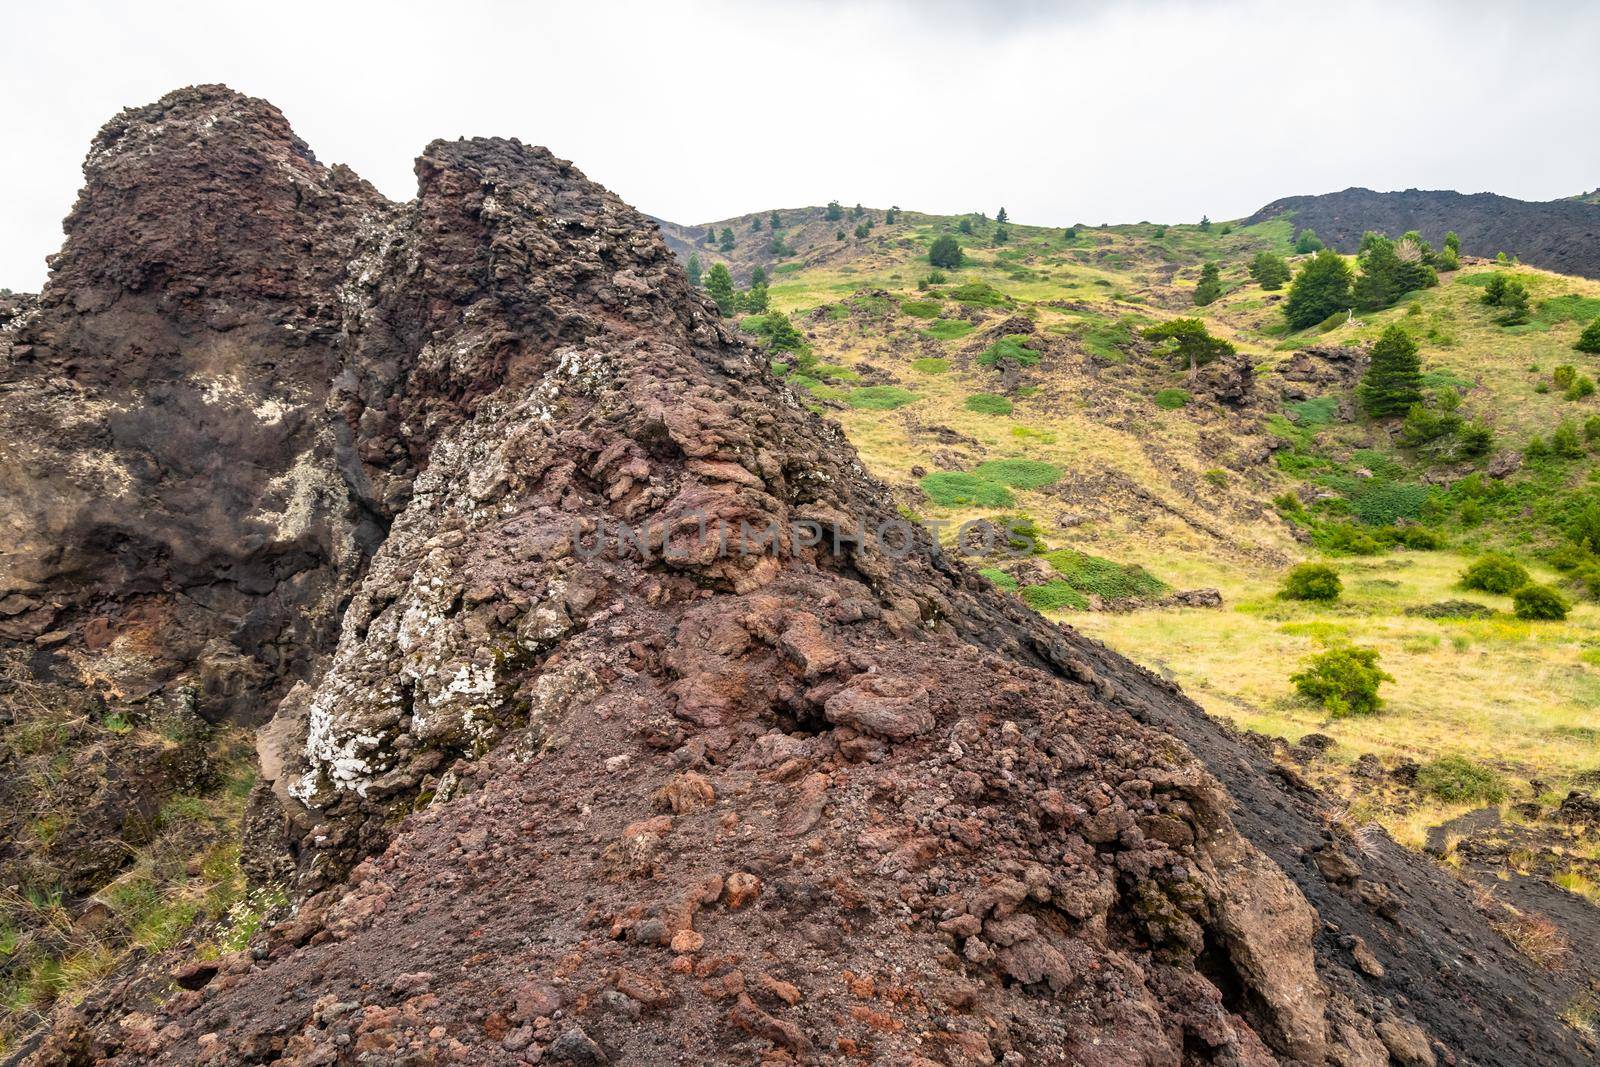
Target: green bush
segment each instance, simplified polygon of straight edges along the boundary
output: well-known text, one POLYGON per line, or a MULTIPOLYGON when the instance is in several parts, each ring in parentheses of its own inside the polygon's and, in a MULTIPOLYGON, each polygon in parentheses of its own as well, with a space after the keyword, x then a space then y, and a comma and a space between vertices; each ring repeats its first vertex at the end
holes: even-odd
POLYGON ((933 503, 943 506, 1010 507, 1016 502, 1009 488, 965 472, 934 472, 924 476, 918 484, 933 503))
POLYGON ((857 388, 850 392, 847 403, 854 408, 872 410, 893 410, 911 403, 917 399, 917 394, 896 386, 882 385, 874 385, 857 388))
POLYGON ((954 269, 962 266, 964 256, 962 248, 955 237, 945 234, 935 239, 930 246, 928 257, 931 264, 935 267, 954 269))
POLYGON ((1461 756, 1452 755, 1437 758, 1419 768, 1416 783, 1418 790, 1450 803, 1474 802, 1497 803, 1505 797, 1506 791, 1500 778, 1491 770, 1461 756))
POLYGON ((1600 318, 1597 318, 1584 329, 1574 346, 1576 350, 1587 353, 1600 353, 1600 318))
POLYGON ((1382 682, 1395 680, 1378 666, 1378 652, 1373 649, 1354 646, 1339 646, 1313 657, 1306 664, 1303 670, 1292 675, 1290 679, 1302 695, 1321 704, 1334 718, 1375 713, 1382 704, 1377 692, 1382 682))
POLYGON ((1290 327, 1295 330, 1308 328, 1343 313, 1352 306, 1353 275, 1344 258, 1332 250, 1322 249, 1296 274, 1283 308, 1290 327))
POLYGON ((1302 563, 1291 569, 1286 576, 1279 596, 1285 599, 1307 601, 1332 601, 1338 599, 1342 591, 1342 583, 1337 572, 1329 565, 1314 563, 1302 563))
POLYGON ((998 588, 1015 591, 1019 586, 1018 579, 998 568, 980 568, 979 573, 998 588))
POLYGON ((1024 601, 1035 610, 1043 612, 1067 610, 1084 610, 1088 605, 1086 598, 1069 584, 1061 579, 1042 584, 1023 588, 1021 594, 1024 601))
POLYGON ((951 289, 948 294, 952 300, 971 306, 992 307, 1004 306, 1011 303, 1010 299, 998 290, 982 282, 970 282, 951 289))
POLYGON ((1009 359, 1021 366, 1033 366, 1039 362, 1039 352, 1024 346, 1022 342, 1028 340, 1027 335, 1011 335, 996 341, 981 353, 977 359, 981 366, 994 367, 1009 359))
POLYGON ((1167 388, 1159 391, 1153 397, 1154 403, 1160 408, 1167 410, 1174 410, 1184 408, 1191 398, 1190 394, 1185 390, 1180 388, 1167 388))
POLYGON ((967 410, 982 414, 999 415, 1009 415, 1013 409, 1012 401, 1003 396, 979 393, 969 396, 966 400, 964 405, 967 410))
POLYGON ((1045 553, 1043 557, 1064 581, 1083 594, 1092 594, 1108 599, 1145 599, 1162 595, 1170 590, 1170 586, 1136 564, 1124 564, 1072 549, 1062 549, 1045 553))
POLYGON ((1062 472, 1061 468, 1046 462, 1025 459, 1003 459, 983 462, 973 472, 980 477, 1012 488, 1027 489, 1041 488, 1055 483, 1061 478, 1062 472))
POLYGON ((1571 606, 1561 594, 1549 586, 1535 583, 1527 583, 1513 592, 1514 613, 1520 619, 1540 621, 1557 621, 1565 619, 1571 606))
POLYGON ((1512 593, 1529 582, 1529 572, 1517 561, 1504 553, 1492 552, 1479 557, 1462 574, 1461 583, 1463 587, 1503 595, 1512 593))

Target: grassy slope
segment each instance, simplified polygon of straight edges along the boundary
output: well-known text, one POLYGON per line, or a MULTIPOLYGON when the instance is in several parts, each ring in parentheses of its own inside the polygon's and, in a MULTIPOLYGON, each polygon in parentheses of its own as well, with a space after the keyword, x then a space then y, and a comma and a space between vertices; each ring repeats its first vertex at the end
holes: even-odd
MULTIPOLYGON (((1345 577, 1346 597, 1332 608, 1289 604, 1273 596, 1285 564, 1317 553, 1295 542, 1268 502, 1301 480, 1269 464, 1230 462, 1260 440, 1264 409, 1238 420, 1202 403, 1165 411, 1152 401, 1157 391, 1185 385, 1181 373, 1117 352, 1092 332, 1128 315, 1158 319, 1197 314, 1238 345, 1265 377, 1307 343, 1357 345, 1398 321, 1421 341, 1425 369, 1465 383, 1464 411, 1493 425, 1502 451, 1600 410, 1593 399, 1575 402, 1539 388, 1561 362, 1595 373, 1595 361, 1570 349, 1584 321, 1543 312, 1526 328, 1499 327, 1479 301, 1486 262, 1470 265, 1435 288, 1326 332, 1291 336, 1282 328, 1278 299, 1248 281, 1244 263, 1261 247, 1287 251, 1292 228, 1285 220, 1224 234, 1189 226, 1084 228, 1071 240, 1060 230, 1011 225, 1008 245, 991 246, 992 223, 979 221, 966 244, 969 263, 934 290, 940 320, 899 312, 901 301, 929 299, 916 285, 928 272, 926 245, 957 220, 906 213, 899 222, 773 278, 772 303, 795 316, 822 362, 857 373, 865 364, 917 396, 911 404, 890 411, 849 407, 853 382, 847 372, 816 390, 874 470, 926 516, 952 520, 1020 511, 1037 518, 1051 547, 1073 547, 1144 565, 1176 587, 1217 586, 1226 598, 1225 610, 1167 609, 1129 614, 1062 613, 1072 624, 1177 679, 1210 710, 1250 727, 1292 739, 1314 730, 1337 738, 1336 760, 1347 764, 1363 753, 1421 760, 1455 752, 1492 765, 1515 782, 1540 777, 1555 791, 1600 770, 1600 608, 1580 602, 1566 622, 1439 621, 1407 616, 1403 608, 1466 595, 1508 613, 1509 598, 1462 593, 1455 580, 1471 556, 1490 543, 1534 548, 1548 534, 1515 520, 1474 527, 1445 522, 1452 549, 1333 560, 1345 577), (917 431, 924 424, 942 425, 979 441, 979 450, 955 448, 964 465, 1004 457, 1049 461, 1069 472, 1060 492, 1017 491, 1013 508, 940 508, 915 493, 913 468, 934 469, 941 442, 917 431), (1396 681, 1385 688, 1386 710, 1377 717, 1335 720, 1296 697, 1287 676, 1306 655, 1340 639, 1376 647, 1396 681), (999 375, 974 361, 997 321, 1012 313, 1032 317, 1045 350, 1009 415, 977 414, 963 405, 972 394, 1000 392, 999 375), (1205 259, 1222 262, 1226 294, 1216 304, 1196 310, 1188 295, 1205 259), (988 284, 1017 302, 975 312, 949 298, 954 286, 973 281, 988 284), (978 319, 964 338, 928 336, 930 323, 978 319), (1106 474, 1137 484, 1149 500, 1107 487, 1106 474), (1061 512, 1088 513, 1089 521, 1063 529, 1052 521, 1061 512), (855 295, 886 290, 891 301, 855 295)), ((1368 448, 1401 465, 1405 479, 1419 481, 1426 465, 1393 446, 1384 427, 1335 420, 1303 431, 1310 451, 1350 467, 1352 452, 1368 448)), ((1550 298, 1600 299, 1600 284, 1518 267, 1537 307, 1550 298)), ((1458 810, 1441 804, 1408 813, 1396 832, 1416 844, 1417 827, 1458 810)), ((1549 484, 1581 486, 1593 470, 1586 460, 1541 476, 1549 484)))

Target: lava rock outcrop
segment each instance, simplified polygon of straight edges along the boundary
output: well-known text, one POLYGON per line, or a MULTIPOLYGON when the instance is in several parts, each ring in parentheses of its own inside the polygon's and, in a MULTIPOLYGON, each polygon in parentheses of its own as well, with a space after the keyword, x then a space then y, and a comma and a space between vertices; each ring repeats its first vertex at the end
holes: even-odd
MULTIPOLYGON (((345 173, 318 169, 268 106, 212 86, 124 116, 104 150, 129 146, 123 201, 150 235, 129 250, 78 225, 39 308, 8 329, 6 367, 50 366, 67 398, 80 378, 121 382, 127 355, 95 359, 83 331, 130 299, 149 330, 186 331, 168 377, 224 346, 211 333, 296 341, 270 371, 305 379, 298 421, 318 489, 266 507, 316 519, 292 539, 317 560, 303 601, 271 588, 214 613, 277 622, 291 671, 204 620, 184 624, 263 664, 252 694, 288 689, 262 736, 263 781, 252 798, 251 869, 294 889, 300 909, 244 953, 179 972, 177 993, 128 977, 65 1016, 33 1053, 36 1063, 523 1064, 783 1063, 1188 1065, 1582 1062, 1587 1054, 1556 1019, 1559 984, 1524 967, 1473 912, 1464 891, 1384 842, 1336 867, 1314 861, 1339 841, 1274 764, 1153 676, 999 593, 903 520, 835 426, 810 411, 694 290, 648 221, 547 151, 498 138, 432 143, 418 160, 419 197, 390 206, 345 173), (219 188, 216 208, 180 222, 176 206, 137 210, 143 190, 219 188), (256 158, 272 174, 185 171, 189 157, 256 158), (290 182, 278 216, 222 192, 290 182), (337 626, 337 642, 285 638, 304 617, 337 626)), ((174 592, 176 545, 123 575, 104 562, 34 571, 29 592, 77 649, 93 610, 174 592)), ((218 474, 217 497, 180 510, 157 478, 98 528, 213 507, 248 526, 239 473, 218 474)), ((32 460, 17 465, 36 487, 8 505, 25 517, 51 510, 32 460)), ((69 557, 91 541, 84 526, 51 527, 69 557)), ((294 460, 238 459, 273 485, 294 460)), ((95 477, 117 478, 115 449, 95 477)), ((216 467, 235 456, 218 435, 216 467)))

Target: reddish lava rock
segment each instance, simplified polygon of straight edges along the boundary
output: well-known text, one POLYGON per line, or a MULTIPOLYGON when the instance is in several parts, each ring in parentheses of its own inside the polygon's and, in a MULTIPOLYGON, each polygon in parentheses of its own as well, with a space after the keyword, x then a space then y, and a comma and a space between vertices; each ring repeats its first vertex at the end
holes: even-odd
MULTIPOLYGON (((1482 920, 1460 886, 1383 842, 1336 884, 1310 858, 1330 841, 1313 796, 1291 790, 1269 760, 1156 678, 1001 594, 917 533, 907 556, 873 535, 900 517, 834 425, 812 414, 696 292, 647 220, 547 151, 500 138, 434 142, 417 161, 418 198, 388 205, 346 172, 321 167, 268 104, 204 86, 120 116, 96 142, 67 250, 39 305, 3 335, 12 382, 76 365, 111 383, 114 353, 93 357, 92 317, 123 306, 196 362, 225 326, 246 340, 291 334, 306 389, 282 519, 253 543, 282 548, 290 519, 326 515, 303 532, 304 575, 214 602, 164 668, 177 678, 209 653, 262 659, 248 693, 283 696, 261 738, 263 780, 250 802, 252 872, 289 886, 300 905, 225 976, 168 1000, 165 976, 128 975, 61 1016, 28 1051, 37 1064, 754 1064, 1371 1065, 1430 1054, 1504 1066, 1587 1062, 1589 1052, 1554 1017, 1571 989, 1525 966, 1482 920), (215 643, 265 619, 277 654, 215 643), (302 634, 291 622, 306 596, 331 614, 302 634), (1352 968, 1347 937, 1358 936, 1381 967, 1352 968), (137 241, 118 243, 120 204, 135 214, 137 241), (300 308, 268 331, 262 306, 300 308), (191 211, 184 189, 223 192, 191 211)), ((29 637, 106 614, 101 603, 164 585, 105 571, 103 595, 25 609, 29 637)), ((254 491, 218 474, 228 500, 254 491)))

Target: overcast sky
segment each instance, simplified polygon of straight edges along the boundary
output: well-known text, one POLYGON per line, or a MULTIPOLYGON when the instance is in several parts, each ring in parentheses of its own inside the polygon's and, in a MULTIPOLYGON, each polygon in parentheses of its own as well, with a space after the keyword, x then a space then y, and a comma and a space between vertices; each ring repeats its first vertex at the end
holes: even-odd
POLYGON ((0 123, 8 150, 0 174, 0 287, 37 290, 80 182, 87 141, 112 114, 185 84, 219 81, 276 103, 324 162, 347 162, 395 199, 413 194, 412 159, 431 138, 495 133, 546 145, 648 213, 685 222, 832 199, 947 213, 1005 207, 1021 223, 1055 224, 1237 218, 1278 197, 1358 186, 1490 190, 1526 199, 1555 199, 1600 185, 1600 4, 1423 3, 1321 4, 1314 11, 1283 3, 831 2, 827 0, 579 3, 335 2, 99 4, 28 0, 8 6, 0 36, 0 123))

